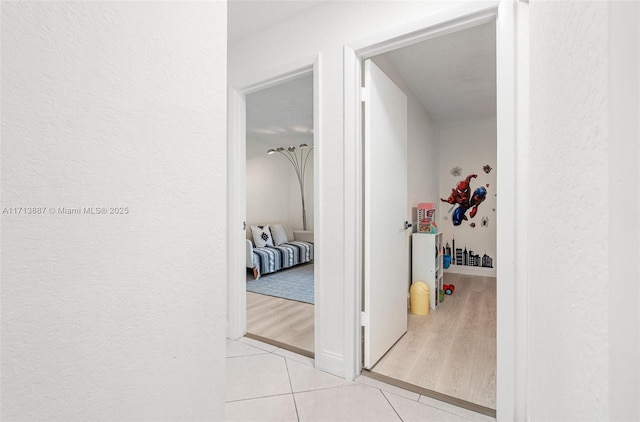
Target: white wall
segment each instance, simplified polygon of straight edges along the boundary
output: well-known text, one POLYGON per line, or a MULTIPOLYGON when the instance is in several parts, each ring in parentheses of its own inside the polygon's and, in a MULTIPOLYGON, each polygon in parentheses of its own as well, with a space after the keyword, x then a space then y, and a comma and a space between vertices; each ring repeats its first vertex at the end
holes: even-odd
MULTIPOLYGON (((284 222, 294 229, 302 229, 302 209, 298 179, 293 167, 285 157, 277 153, 269 155, 265 152, 276 145, 271 145, 253 139, 248 133, 246 151, 247 158, 246 165, 246 189, 247 193, 246 212, 247 223, 265 223, 284 222)), ((313 189, 313 153, 312 151, 307 163, 305 174, 305 206, 307 214, 307 230, 313 230, 313 210, 314 206, 313 189)), ((293 136, 278 140, 283 146, 296 145, 303 143, 310 144, 309 136, 302 136, 297 137, 293 136)))
POLYGON ((449 123, 439 128, 440 154, 439 166, 440 174, 439 196, 437 200, 437 214, 439 229, 443 234, 443 241, 451 246, 454 256, 453 241, 455 237, 455 247, 470 250, 482 257, 485 253, 493 259, 494 269, 490 269, 457 265, 452 265, 448 271, 489 276, 495 276, 495 269, 498 264, 496 260, 496 177, 498 170, 496 164, 496 119, 488 119, 480 121, 449 123), (465 179, 469 174, 476 174, 477 178, 471 179, 470 184, 471 195, 477 187, 484 186, 487 191, 486 199, 481 203, 474 218, 470 218, 471 208, 466 213, 468 219, 458 226, 453 225, 451 209, 452 205, 440 201, 439 197, 448 199, 452 188, 456 187, 458 182, 465 179), (461 176, 453 176, 450 171, 455 167, 461 167, 461 176), (489 173, 485 173, 482 167, 487 164, 493 168, 489 173), (486 216, 489 222, 488 226, 482 227, 481 220, 486 216), (471 227, 471 223, 475 223, 475 227, 471 227))
POLYGON ((247 155, 246 168, 246 190, 247 194, 246 211, 247 222, 252 224, 256 223, 289 222, 289 211, 291 199, 290 179, 291 175, 290 165, 285 158, 279 155, 267 155, 266 152, 269 147, 263 144, 252 140, 247 135, 247 142, 246 151, 247 155))
POLYGON ((226 211, 226 3, 3 2, 2 8, 2 207, 45 207, 44 215, 2 214, 2 421, 164 420, 220 420, 223 416, 225 275, 226 211), (50 207, 104 207, 129 207, 127 215, 61 215, 49 212, 50 207))
MULTIPOLYGON (((611 137, 616 128, 611 119, 611 110, 620 110, 620 99, 611 96, 612 75, 629 66, 636 71, 626 77, 626 89, 637 84, 639 51, 637 38, 638 14, 630 18, 635 38, 628 38, 619 62, 610 63, 610 31, 618 25, 610 16, 607 2, 531 2, 531 199, 531 214, 529 274, 528 396, 527 411, 532 420, 638 420, 638 329, 638 268, 627 264, 636 261, 640 254, 636 235, 638 227, 638 194, 611 197, 611 188, 623 183, 612 192, 622 193, 638 180, 637 125, 634 138, 619 139, 611 137), (621 142, 635 152, 621 158, 616 148, 621 142), (622 361, 615 360, 616 348, 621 352, 625 349, 633 352, 622 361), (611 391, 618 391, 626 400, 612 399, 611 391), (629 294, 636 296, 629 302, 620 303, 629 294), (617 327, 610 324, 611 315, 616 316, 617 327)), ((623 103, 627 118, 637 122, 638 111, 637 96, 635 103, 623 103)))

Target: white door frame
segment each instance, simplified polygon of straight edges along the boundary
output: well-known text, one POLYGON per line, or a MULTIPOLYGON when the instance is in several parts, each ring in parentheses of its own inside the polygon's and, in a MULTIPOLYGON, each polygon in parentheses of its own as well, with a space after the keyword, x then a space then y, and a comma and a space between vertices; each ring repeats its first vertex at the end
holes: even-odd
POLYGON ((526 399, 527 288, 529 166, 528 161, 528 4, 514 0, 484 2, 469 2, 430 16, 415 22, 411 22, 344 46, 344 85, 345 229, 344 238, 346 255, 345 264, 345 315, 355 316, 345 321, 345 375, 350 378, 356 378, 362 370, 361 323, 363 245, 362 240, 363 216, 363 175, 361 96, 361 64, 364 59, 438 36, 496 20, 497 90, 497 254, 497 395, 496 406, 498 420, 524 420, 526 399))
POLYGON ((228 180, 227 189, 228 203, 227 216, 227 338, 237 339, 246 334, 246 239, 243 224, 246 218, 246 94, 265 89, 306 73, 313 72, 313 97, 314 191, 314 259, 316 263, 314 268, 315 310, 314 325, 315 351, 320 350, 319 334, 321 325, 321 307, 319 290, 322 285, 322 233, 323 221, 319 205, 322 180, 320 176, 321 171, 319 163, 322 155, 322 147, 320 133, 320 54, 272 70, 239 82, 230 82, 228 90, 228 143, 227 172, 228 180))

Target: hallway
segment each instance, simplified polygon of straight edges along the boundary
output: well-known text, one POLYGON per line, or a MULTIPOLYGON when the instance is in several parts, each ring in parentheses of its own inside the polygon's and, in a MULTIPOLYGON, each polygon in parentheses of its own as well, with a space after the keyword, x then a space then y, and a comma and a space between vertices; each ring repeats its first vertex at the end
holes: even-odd
POLYGON ((409 421, 449 421, 454 422, 475 421, 479 422, 494 421, 495 419, 361 376, 355 381, 348 381, 317 370, 313 366, 313 360, 248 338, 242 338, 237 341, 227 340, 226 353, 226 389, 225 408, 227 421, 409 421))

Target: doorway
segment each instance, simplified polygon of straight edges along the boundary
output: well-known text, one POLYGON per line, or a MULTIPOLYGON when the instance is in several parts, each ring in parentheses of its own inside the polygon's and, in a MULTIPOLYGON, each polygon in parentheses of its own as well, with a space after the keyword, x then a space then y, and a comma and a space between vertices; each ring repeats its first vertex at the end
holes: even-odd
MULTIPOLYGON (((309 129, 317 128, 319 124, 319 56, 308 59, 286 65, 233 84, 229 87, 228 96, 229 119, 228 124, 228 243, 227 260, 228 264, 227 315, 227 338, 237 339, 247 334, 247 281, 254 273, 247 273, 247 252, 248 230, 251 224, 260 225, 277 222, 267 216, 264 221, 247 221, 247 188, 246 184, 247 170, 247 97, 254 93, 266 90, 284 83, 311 75, 312 85, 313 116, 312 125, 309 129)), ((307 158, 312 161, 309 168, 314 184, 311 196, 312 207, 307 207, 307 216, 312 215, 314 252, 318 250, 317 246, 322 244, 322 220, 318 210, 320 183, 318 162, 321 146, 317 130, 306 131, 312 139, 313 153, 307 158)), ((308 356, 315 355, 320 345, 317 340, 322 321, 315 309, 320 309, 321 296, 315 294, 322 279, 321 257, 314 253, 313 266, 314 311, 312 312, 313 348, 311 352, 300 349, 294 351, 308 356)), ((280 166, 286 169, 288 164, 283 157, 267 155, 271 146, 264 149, 264 156, 270 159, 281 158, 280 163, 272 159, 271 164, 280 166)), ((286 344, 270 341, 280 347, 286 344)), ((278 222, 282 223, 282 217, 277 217, 278 222)), ((296 127, 302 132, 302 127, 296 127)))
MULTIPOLYGON (((528 166, 518 155, 516 145, 527 144, 527 59, 527 6, 518 2, 503 1, 487 5, 466 4, 441 14, 378 36, 366 38, 348 45, 345 49, 345 142, 349 147, 345 149, 346 161, 353 164, 353 171, 346 172, 346 189, 357 199, 345 205, 353 211, 353 218, 346 218, 346 226, 354 224, 354 230, 346 235, 347 242, 358 245, 363 236, 363 176, 361 107, 360 109, 362 60, 439 36, 495 21, 497 26, 496 37, 496 89, 497 93, 496 140, 497 147, 496 168, 500 169, 496 185, 497 205, 500 214, 496 221, 497 245, 496 262, 504 264, 497 266, 497 289, 496 306, 500 311, 496 322, 497 352, 501 357, 497 363, 496 386, 496 413, 498 418, 512 419, 523 411, 518 405, 524 394, 525 361, 515 352, 524 346, 516 337, 516 331, 526 331, 525 317, 526 311, 526 277, 519 277, 519 285, 514 284, 516 268, 520 271, 526 271, 526 261, 516 261, 515 251, 516 242, 513 233, 519 233, 518 245, 525 244, 528 233, 521 225, 516 225, 516 211, 526 205, 528 166)), ((352 277, 359 281, 363 279, 363 246, 353 250, 352 258, 357 265, 345 267, 345 277, 352 277)), ((365 316, 360 313, 363 294, 362 288, 358 287, 353 291, 346 291, 347 296, 353 296, 353 311, 358 327, 366 323, 365 316)), ((360 335, 354 336, 349 352, 354 351, 356 374, 362 370, 363 347, 360 335)))
MULTIPOLYGON (((496 376, 496 281, 495 276, 496 228, 496 71, 495 22, 488 22, 375 56, 370 58, 406 96, 407 112, 403 115, 408 127, 405 166, 407 192, 403 215, 413 215, 413 231, 428 229, 424 223, 416 221, 416 208, 421 202, 435 208, 435 215, 430 215, 436 226, 430 230, 439 236, 414 232, 414 263, 410 263, 408 250, 387 278, 399 277, 398 264, 414 269, 411 281, 426 281, 431 290, 431 313, 425 315, 405 314, 406 334, 393 337, 397 341, 373 367, 368 367, 365 347, 365 367, 370 369, 370 374, 400 381, 424 395, 435 395, 452 403, 494 416, 496 376), (435 284, 426 279, 425 261, 433 261, 432 247, 425 249, 427 241, 432 239, 438 253, 435 284), (444 283, 439 282, 439 267, 445 252, 453 262, 444 273, 444 283), (449 294, 442 294, 442 283, 449 294)), ((365 151, 376 148, 378 137, 365 131, 365 151)), ((371 172, 384 172, 383 166, 367 159, 365 166, 371 172)), ((375 185, 365 189, 365 201, 369 192, 379 190, 375 185)), ((365 239, 365 248, 379 248, 379 241, 368 245, 365 239)), ((379 227, 387 224, 376 224, 375 236, 379 236, 379 227)), ((388 162, 389 151, 381 155, 388 162)), ((409 289, 405 276, 405 297, 409 289)), ((365 89, 371 89, 365 77, 365 89)), ((379 253, 388 253, 384 247, 379 253)), ((367 333, 365 324, 365 346, 367 333)))
POLYGON ((310 357, 314 356, 314 234, 313 95, 313 72, 307 72, 246 95, 246 179, 247 263, 246 279, 247 297, 247 336, 310 357))

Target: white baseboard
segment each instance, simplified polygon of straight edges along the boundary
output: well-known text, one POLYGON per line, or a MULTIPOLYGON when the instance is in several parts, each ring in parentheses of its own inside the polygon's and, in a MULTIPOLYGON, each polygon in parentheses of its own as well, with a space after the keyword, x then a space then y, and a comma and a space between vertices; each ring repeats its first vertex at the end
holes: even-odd
POLYGON ((451 264, 448 269, 443 270, 444 273, 453 273, 458 274, 473 275, 489 277, 496 277, 496 268, 476 267, 474 266, 456 265, 451 264))
POLYGON ((344 357, 333 352, 324 350, 319 353, 315 353, 315 368, 324 371, 342 378, 345 378, 344 357))

